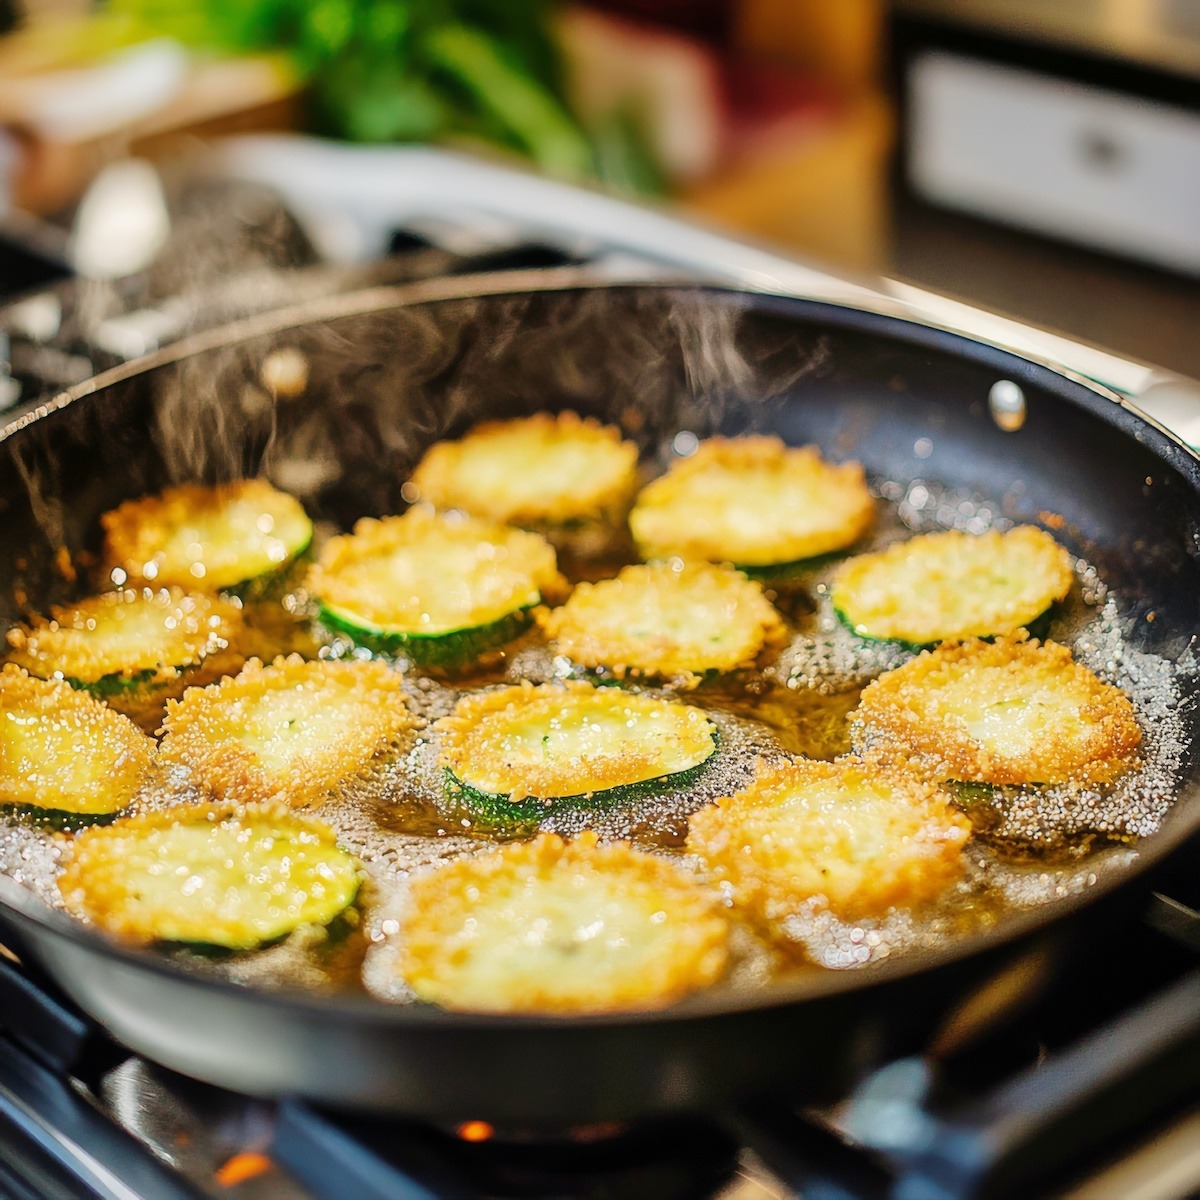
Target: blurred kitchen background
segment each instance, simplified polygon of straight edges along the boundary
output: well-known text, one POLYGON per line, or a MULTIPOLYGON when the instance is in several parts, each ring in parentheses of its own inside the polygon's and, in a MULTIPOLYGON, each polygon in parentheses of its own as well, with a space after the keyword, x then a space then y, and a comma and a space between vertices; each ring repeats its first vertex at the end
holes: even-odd
MULTIPOLYGON (((196 326, 195 315, 173 311, 171 296, 204 294, 208 322, 325 289, 433 273, 488 249, 394 230, 384 246, 328 217, 315 225, 296 188, 280 206, 265 166, 234 187, 220 168, 223 139, 301 133, 363 146, 435 144, 659 205, 849 276, 892 275, 1200 377, 1200 0, 602 0, 564 4, 526 0, 0 0, 0 306, 0 409, 29 401, 33 386, 60 386, 196 326)), ((313 182, 354 195, 368 187, 348 157, 313 182)), ((241 141, 241 155, 269 164, 274 141, 241 141)))

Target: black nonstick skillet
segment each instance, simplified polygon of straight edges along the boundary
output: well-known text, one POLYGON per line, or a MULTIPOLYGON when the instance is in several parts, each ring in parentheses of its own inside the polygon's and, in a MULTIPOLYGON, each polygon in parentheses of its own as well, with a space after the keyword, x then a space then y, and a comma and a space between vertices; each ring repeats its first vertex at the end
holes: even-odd
MULTIPOLYGON (((184 480, 211 482, 263 473, 333 524, 404 509, 401 486, 426 445, 479 419, 565 407, 620 423, 651 455, 663 455, 677 432, 774 432, 792 444, 818 443, 832 459, 859 458, 873 477, 906 484, 918 479, 995 498, 1013 519, 1053 521, 1057 537, 1095 563, 1114 592, 1129 644, 1182 663, 1200 626, 1200 462, 1187 448, 1100 386, 980 341, 863 308, 695 284, 596 284, 584 270, 444 281, 338 297, 203 335, 81 385, 0 432, 0 615, 7 620, 65 598, 80 586, 61 572, 63 546, 77 563, 97 548, 98 516, 121 501, 184 480), (264 364, 283 349, 303 360, 300 385, 273 391, 264 364)), ((17 882, 0 878, 0 940, 45 972, 126 1045, 177 1070, 235 1089, 448 1121, 479 1118, 514 1127, 559 1126, 715 1106, 779 1092, 809 1098, 840 1092, 871 1062, 918 1047, 997 974, 1025 970, 1042 950, 1119 932, 1133 921, 1156 867, 1200 834, 1199 768, 1190 752, 1180 766, 1171 817, 1139 846, 1135 864, 1083 891, 1008 918, 982 934, 860 969, 824 972, 741 996, 700 995, 664 1012, 574 1019, 464 1015, 348 997, 256 990, 185 972, 152 953, 125 948, 51 910, 17 882)))

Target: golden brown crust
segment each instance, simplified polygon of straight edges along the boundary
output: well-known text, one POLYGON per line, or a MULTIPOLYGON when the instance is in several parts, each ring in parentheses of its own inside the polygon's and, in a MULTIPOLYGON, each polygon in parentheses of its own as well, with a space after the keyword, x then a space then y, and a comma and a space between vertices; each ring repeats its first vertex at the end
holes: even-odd
POLYGON ((136 942, 179 941, 248 949, 307 923, 325 924, 350 903, 358 889, 358 868, 351 856, 339 848, 329 826, 276 806, 188 805, 128 817, 78 835, 64 850, 64 865, 57 884, 68 910, 116 935, 136 942))
POLYGON ((1073 660, 1068 648, 1050 641, 1041 643, 1021 633, 989 642, 978 640, 938 647, 879 677, 865 689, 852 723, 852 737, 858 750, 908 762, 931 778, 1002 785, 1015 784, 1106 783, 1136 764, 1141 734, 1132 706, 1125 694, 1073 660))
POLYGON ((235 601, 172 589, 129 588, 84 600, 73 606, 53 608, 50 616, 8 631, 9 659, 41 678, 66 678, 84 685, 111 708, 131 718, 144 732, 153 734, 161 724, 166 700, 181 696, 188 687, 201 686, 236 672, 245 660, 246 631, 240 605, 235 601))
POLYGON ((265 666, 252 658, 237 676, 204 688, 194 688, 168 703, 160 754, 165 761, 189 766, 200 783, 220 799, 244 802, 280 800, 299 808, 317 802, 334 787, 368 769, 379 758, 393 750, 413 725, 399 673, 378 661, 306 661, 293 654, 265 666))
POLYGON ((718 980, 727 965, 729 926, 713 898, 678 866, 623 844, 599 846, 593 833, 568 843, 551 833, 528 843, 512 843, 489 854, 460 860, 413 879, 408 908, 401 925, 399 972, 420 998, 447 1008, 474 1011, 581 1014, 660 1008, 718 980))
POLYGON ((67 678, 87 686, 105 682, 105 699, 121 712, 128 703, 140 712, 145 699, 144 689, 152 689, 158 712, 169 695, 180 695, 185 686, 206 682, 236 668, 243 661, 238 648, 245 634, 241 606, 231 601, 176 589, 129 589, 88 598, 74 605, 52 608, 50 616, 8 630, 9 659, 40 678, 67 678))
POLYGON ((432 445, 418 464, 410 481, 422 499, 440 509, 457 509, 492 520, 541 530, 571 522, 618 521, 626 512, 637 487, 637 447, 623 440, 620 430, 568 411, 554 415, 543 411, 526 418, 478 423, 461 441, 443 441, 432 445))
POLYGON ((712 875, 732 885, 734 900, 772 926, 821 896, 835 914, 848 919, 877 915, 894 906, 915 906, 937 897, 963 873, 962 851, 971 831, 968 819, 951 807, 944 792, 910 774, 848 757, 831 762, 799 760, 764 771, 747 789, 698 811, 690 820, 687 848, 704 859, 712 875))
POLYGON ((488 624, 545 599, 553 600, 565 595, 569 587, 557 570, 554 549, 538 535, 473 518, 440 515, 423 506, 412 508, 402 516, 357 521, 352 534, 331 538, 308 573, 307 588, 328 608, 377 629, 429 636, 488 624), (461 587, 447 588, 446 579, 459 579, 461 587))
POLYGON ((992 530, 981 534, 947 531, 918 536, 876 553, 854 557, 841 567, 831 586, 832 604, 851 628, 867 638, 898 640, 914 645, 1011 633, 1028 624, 1068 594, 1075 578, 1069 553, 1048 534, 1034 526, 1019 526, 1004 532, 992 530))
POLYGON ((653 780, 692 768, 707 759, 715 749, 715 726, 699 708, 582 682, 534 685, 525 680, 517 685, 463 697, 452 714, 435 723, 443 738, 439 761, 458 781, 482 793, 520 800, 529 797, 548 799, 585 795, 653 780))
POLYGON ((127 582, 210 591, 227 589, 282 567, 311 540, 312 526, 299 501, 260 479, 250 479, 209 487, 193 484, 178 485, 153 496, 126 501, 100 518, 105 537, 104 558, 105 577, 120 587, 127 582))
POLYGON ((232 646, 207 656, 197 665, 175 675, 153 683, 116 691, 103 695, 103 702, 110 708, 128 717, 144 732, 153 736, 157 735, 162 726, 167 702, 182 697, 190 688, 203 687, 235 674, 245 665, 247 658, 243 651, 232 646))
POLYGON ((66 683, 37 679, 12 663, 0 669, 0 804, 85 815, 104 815, 125 808, 152 775, 155 745, 126 718, 66 683))
POLYGON ((814 446, 789 448, 776 437, 744 437, 731 439, 715 438, 702 442, 694 454, 673 463, 667 473, 642 490, 630 515, 630 527, 642 557, 727 562, 746 567, 769 567, 845 549, 859 539, 873 523, 875 507, 860 463, 829 464, 814 446))
POLYGON ((685 564, 678 562, 627 566, 613 580, 579 584, 563 607, 538 612, 538 620, 555 651, 586 667, 608 667, 619 679, 627 674, 667 677, 684 684, 696 683, 703 673, 753 666, 765 647, 777 646, 786 640, 786 627, 759 585, 730 568, 704 563, 685 564))

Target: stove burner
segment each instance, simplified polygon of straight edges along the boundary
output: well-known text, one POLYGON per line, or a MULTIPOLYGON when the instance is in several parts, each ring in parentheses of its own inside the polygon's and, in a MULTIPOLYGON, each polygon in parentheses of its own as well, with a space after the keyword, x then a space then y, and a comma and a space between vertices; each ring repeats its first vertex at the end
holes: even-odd
POLYGON ((393 1200, 397 1197, 478 1198, 541 1198, 559 1200, 685 1200, 716 1195, 736 1175, 739 1146, 729 1132, 710 1121, 684 1119, 649 1122, 630 1129, 584 1131, 559 1139, 509 1140, 486 1135, 485 1123, 468 1122, 458 1136, 418 1125, 353 1118, 321 1112, 298 1103, 285 1103, 281 1106, 273 1144, 278 1160, 319 1197, 393 1200))

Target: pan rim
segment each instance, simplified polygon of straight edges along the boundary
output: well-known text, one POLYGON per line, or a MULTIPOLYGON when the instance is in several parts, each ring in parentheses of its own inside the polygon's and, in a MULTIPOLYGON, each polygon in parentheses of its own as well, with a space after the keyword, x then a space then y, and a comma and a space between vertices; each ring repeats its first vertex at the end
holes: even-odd
POLYGON ((904 328, 936 333, 958 347, 975 347, 1051 373, 1126 411, 1164 437, 1188 459, 1200 464, 1200 447, 1195 449, 1116 390, 1053 359, 967 333, 881 294, 873 302, 821 299, 783 290, 700 278, 690 273, 632 273, 615 277, 609 268, 585 265, 500 271, 381 286, 303 302, 215 326, 108 369, 59 392, 0 427, 0 443, 47 416, 113 384, 228 343, 324 321, 398 308, 464 299, 587 290, 661 290, 718 293, 801 307, 819 313, 865 314, 883 323, 891 334, 901 336, 904 328))
MULTIPOLYGON (((1089 908, 1145 875, 1200 832, 1200 800, 1192 799, 1190 812, 1175 807, 1161 829, 1136 845, 1137 862, 1108 873, 1087 889, 1005 917, 996 926, 940 946, 845 970, 818 969, 757 992, 726 991, 702 992, 668 1008, 629 1012, 571 1015, 454 1012, 417 1004, 392 1004, 369 996, 325 994, 292 987, 263 989, 186 971, 152 950, 123 944, 55 910, 14 879, 0 876, 0 907, 12 910, 52 935, 144 971, 229 997, 262 1001, 325 1020, 343 1019, 399 1027, 451 1026, 462 1030, 615 1028, 661 1022, 699 1022, 789 1007, 828 997, 860 992, 1014 945, 1040 929, 1051 931, 1073 913, 1089 908)), ((1013 378, 1026 379, 1135 438, 1200 491, 1200 455, 1118 393, 1059 364, 893 311, 893 305, 837 302, 683 276, 612 279, 586 266, 533 271, 510 271, 369 289, 314 301, 240 320, 189 336, 158 351, 107 370, 60 393, 0 428, 0 444, 67 408, 126 380, 233 342, 345 317, 464 299, 603 289, 720 294, 747 299, 769 310, 799 312, 843 326, 863 321, 879 336, 907 341, 936 339, 939 347, 963 359, 1003 367, 1013 378)))

